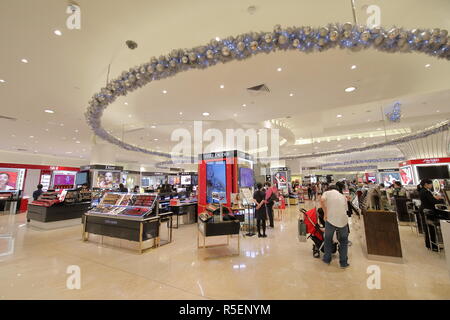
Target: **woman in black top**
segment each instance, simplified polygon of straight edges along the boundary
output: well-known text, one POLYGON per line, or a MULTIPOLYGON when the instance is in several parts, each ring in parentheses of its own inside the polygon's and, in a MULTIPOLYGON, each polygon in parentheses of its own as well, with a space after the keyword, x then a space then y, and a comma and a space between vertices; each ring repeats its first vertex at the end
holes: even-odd
POLYGON ((258 237, 267 237, 266 234, 266 222, 265 224, 266 216, 265 197, 265 193, 262 189, 262 186, 263 187, 261 183, 257 183, 257 189, 254 193, 253 197, 256 204, 255 214, 257 221, 257 222, 258 237), (262 227, 263 234, 261 234, 261 225, 262 227))

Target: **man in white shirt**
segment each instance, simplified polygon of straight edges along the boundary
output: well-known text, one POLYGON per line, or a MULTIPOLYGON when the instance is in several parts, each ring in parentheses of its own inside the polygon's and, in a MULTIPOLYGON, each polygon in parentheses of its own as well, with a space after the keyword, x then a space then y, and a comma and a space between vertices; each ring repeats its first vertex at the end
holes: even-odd
POLYGON ((324 246, 324 253, 323 262, 330 264, 332 257, 332 247, 333 235, 337 230, 337 236, 339 243, 339 260, 341 269, 349 267, 347 254, 348 248, 348 218, 347 213, 348 209, 347 198, 337 190, 336 186, 333 185, 329 187, 328 191, 324 192, 320 200, 322 208, 324 212, 325 227, 324 246))

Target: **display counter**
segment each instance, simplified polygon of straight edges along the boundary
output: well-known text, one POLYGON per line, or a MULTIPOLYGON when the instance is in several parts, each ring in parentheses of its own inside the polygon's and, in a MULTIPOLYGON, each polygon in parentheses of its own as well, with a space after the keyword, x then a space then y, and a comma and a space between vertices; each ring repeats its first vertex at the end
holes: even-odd
POLYGON ((366 248, 368 260, 379 260, 383 261, 401 263, 403 262, 400 236, 396 212, 391 211, 371 210, 363 210, 363 237, 364 239, 363 244, 366 248))
POLYGON ((237 235, 238 255, 240 251, 240 222, 236 220, 230 221, 216 221, 218 222, 211 221, 205 222, 199 221, 198 225, 198 229, 197 248, 205 248, 229 245, 229 240, 231 235, 237 235), (206 245, 206 237, 214 237, 216 236, 227 236, 227 243, 225 244, 206 245), (201 236, 203 239, 203 246, 200 245, 200 240, 201 236))
POLYGON ((42 222, 52 222, 66 220, 81 218, 84 213, 88 211, 91 205, 90 202, 85 202, 81 203, 65 204, 61 203, 61 204, 48 207, 32 204, 28 204, 27 220, 34 220, 42 222))
POLYGON ((97 206, 84 214, 83 221, 83 230, 82 237, 83 241, 89 241, 89 234, 93 234, 115 238, 122 239, 139 243, 139 254, 144 251, 144 243, 148 240, 153 240, 152 248, 172 242, 172 212, 159 212, 158 194, 145 194, 119 193, 111 192, 104 195, 97 206), (161 242, 161 234, 160 229, 163 223, 167 223, 168 236, 164 243, 161 242))
POLYGON ((176 216, 176 226, 174 226, 174 228, 178 228, 180 221, 180 217, 182 217, 182 224, 192 224, 197 222, 197 202, 188 202, 184 203, 183 202, 179 203, 170 205, 170 211, 173 212, 174 216, 176 216))

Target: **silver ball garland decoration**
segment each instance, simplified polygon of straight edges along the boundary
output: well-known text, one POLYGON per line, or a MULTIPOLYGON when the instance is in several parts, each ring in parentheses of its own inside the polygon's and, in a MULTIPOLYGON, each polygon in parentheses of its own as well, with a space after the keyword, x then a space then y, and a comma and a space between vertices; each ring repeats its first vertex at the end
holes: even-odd
MULTIPOLYGON (((430 30, 422 29, 405 30, 401 28, 394 28, 387 30, 380 27, 372 28, 345 23, 346 24, 331 24, 327 26, 313 29, 309 26, 288 28, 283 30, 280 25, 276 25, 273 32, 259 33, 252 32, 218 41, 214 39, 206 45, 197 47, 190 50, 172 50, 167 56, 151 57, 150 61, 121 73, 119 77, 111 81, 89 100, 89 106, 85 114, 87 122, 97 136, 121 147, 126 149, 169 158, 172 155, 141 148, 124 142, 110 134, 102 128, 100 119, 106 107, 119 96, 124 96, 128 93, 141 87, 153 80, 157 80, 172 76, 181 71, 192 68, 204 68, 235 59, 247 59, 255 54, 272 52, 278 50, 294 49, 305 52, 321 51, 337 47, 349 49, 355 51, 371 47, 381 51, 392 53, 399 52, 414 52, 423 53, 438 58, 450 60, 450 41, 447 30, 436 28, 430 30)), ((445 130, 450 126, 446 123, 445 130)))

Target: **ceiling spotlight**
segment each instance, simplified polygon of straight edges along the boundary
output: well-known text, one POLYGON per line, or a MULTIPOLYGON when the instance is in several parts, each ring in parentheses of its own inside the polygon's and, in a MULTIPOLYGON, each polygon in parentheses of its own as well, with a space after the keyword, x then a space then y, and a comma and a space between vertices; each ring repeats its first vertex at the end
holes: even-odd
POLYGON ((221 40, 220 37, 216 37, 215 39, 216 41, 220 41, 221 40))
POLYGON ((207 112, 205 112, 201 115, 205 116, 209 116, 210 114, 207 112))
POLYGON ((125 102, 124 105, 128 105, 128 102, 125 102))
POLYGON ((80 131, 77 129, 74 131, 77 133, 80 131))
POLYGON ((60 36, 62 35, 62 32, 59 30, 55 30, 54 33, 55 35, 60 36))
POLYGON ((280 67, 276 69, 278 70, 276 71, 281 72, 282 70, 282 68, 280 67))
POLYGON ((156 126, 152 125, 151 127, 152 129, 156 128, 156 126))
POLYGON ((34 136, 29 136, 29 138, 34 138, 34 136))
POLYGON ((28 60, 26 59, 21 59, 21 62, 24 63, 28 63, 28 60))
POLYGON ((357 68, 357 66, 356 65, 352 65, 351 68, 353 70, 357 68))
POLYGON ((437 113, 441 112, 439 111, 441 110, 436 110, 437 113))
POLYGON ((55 112, 52 110, 48 109, 44 111, 47 113, 53 114, 55 112))
POLYGON ((342 118, 342 116, 343 115, 339 114, 338 113, 337 118, 342 118))
POLYGON ((224 85, 220 85, 220 88, 223 89, 224 87, 224 85))
POLYGON ((156 138, 152 139, 155 141, 158 141, 158 139, 156 138))
POLYGON ((246 107, 246 104, 241 105, 244 107, 246 107))
POLYGON ((73 153, 69 151, 67 152, 66 153, 66 154, 70 154, 73 153))
POLYGON ((80 141, 76 141, 77 145, 78 144, 82 143, 80 141))
POLYGON ((351 137, 349 136, 346 138, 349 140, 351 140, 351 137))
POLYGON ((2 79, 0 79, 0 83, 5 83, 6 81, 2 79))
POLYGON ((428 68, 432 65, 430 64, 426 64, 425 67, 428 68))
POLYGON ((162 90, 163 94, 167 94, 167 90, 163 90, 163 92, 162 90))
POLYGON ((357 89, 354 87, 349 87, 345 89, 345 93, 346 91, 347 93, 355 91, 357 89))
POLYGON ((295 95, 292 93, 290 93, 289 96, 292 97, 295 95))
POLYGON ((179 115, 183 115, 183 112, 179 112, 179 115))
POLYGON ((130 118, 133 116, 130 114, 127 116, 130 118))

